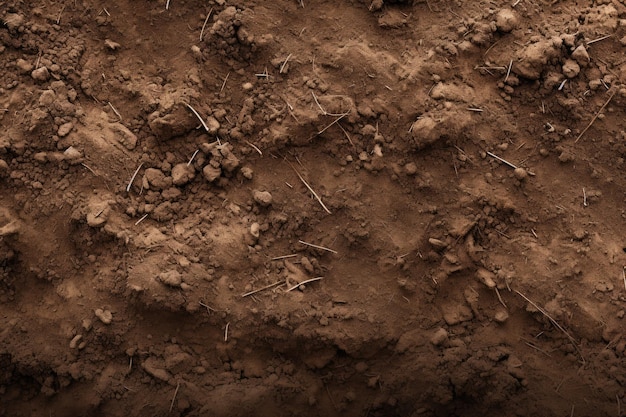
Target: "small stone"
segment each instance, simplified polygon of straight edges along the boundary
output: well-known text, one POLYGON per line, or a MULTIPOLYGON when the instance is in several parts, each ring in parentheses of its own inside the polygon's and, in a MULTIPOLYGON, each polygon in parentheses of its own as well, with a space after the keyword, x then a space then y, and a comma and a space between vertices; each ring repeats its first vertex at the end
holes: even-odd
POLYGON ((83 338, 83 336, 79 334, 75 336, 74 336, 72 340, 70 342, 69 346, 71 349, 75 349, 78 348, 79 345, 83 338))
POLYGON ((253 172, 252 168, 248 167, 242 167, 241 170, 241 172, 245 179, 252 180, 253 178, 253 172))
POLYGON ((47 162, 48 158, 48 156, 47 152, 38 152, 33 155, 33 159, 38 162, 43 163, 47 162))
POLYGON ((162 273, 157 276, 158 280, 164 284, 173 287, 180 287, 182 283, 182 275, 178 271, 174 270, 170 270, 162 273))
POLYGON ((107 49, 112 50, 110 51, 115 51, 121 48, 121 45, 118 43, 109 39, 105 39, 104 43, 107 49))
POLYGON ((504 310, 500 310, 495 314, 494 319, 495 321, 499 323, 503 323, 507 321, 509 317, 509 314, 504 310))
POLYGON ((92 320, 88 318, 84 319, 83 319, 81 324, 84 330, 88 332, 92 329, 93 325, 92 320))
POLYGON ((481 283, 482 283, 490 289, 492 289, 496 287, 495 278, 495 274, 490 271, 489 271, 484 268, 479 268, 476 273, 476 276, 481 283))
POLYGON ((260 234, 260 227, 259 223, 255 222, 251 225, 250 229, 250 233, 253 237, 258 238, 259 238, 260 234))
POLYGON ((440 328, 435 331, 435 332, 431 338, 430 341, 434 346, 439 346, 443 344, 448 338, 448 333, 445 328, 440 328))
POLYGON ((150 375, 157 379, 167 382, 171 377, 169 373, 165 369, 161 368, 161 364, 160 361, 153 357, 148 357, 142 364, 142 368, 150 375))
POLYGON ((0 160, 0 177, 4 177, 8 175, 10 170, 10 169, 7 162, 5 160, 1 159, 0 160))
POLYGON ((217 133, 221 126, 219 122, 215 117, 211 116, 207 118, 206 122, 209 134, 213 135, 217 133))
POLYGON ((588 53, 584 45, 579 45, 572 53, 571 57, 580 65, 585 66, 590 62, 590 58, 588 53))
POLYGON ((526 179, 528 176, 528 172, 523 168, 519 167, 514 170, 514 174, 515 178, 521 181, 526 179))
POLYGON ((567 60, 566 60, 562 67, 562 71, 565 76, 570 79, 576 77, 580 72, 580 67, 579 65, 576 61, 569 59, 567 60))
POLYGON ((104 324, 107 325, 111 323, 112 321, 112 315, 111 311, 98 308, 94 312, 95 316, 104 324))
POLYGON ((213 182, 217 180, 221 175, 221 170, 218 166, 217 168, 209 164, 204 167, 202 172, 205 179, 209 182, 213 182))
POLYGON ((447 247, 448 245, 447 243, 439 239, 433 238, 429 238, 428 241, 430 245, 437 249, 443 249, 447 247))
POLYGON ((368 365, 364 362, 358 362, 355 366, 355 370, 360 373, 364 373, 368 369, 368 365))
POLYGON ((613 291, 614 287, 614 285, 612 283, 608 282, 600 282, 595 285, 595 289, 596 291, 604 293, 613 291))
POLYGON ((496 16, 496 28, 501 32, 507 33, 510 32, 516 28, 518 24, 518 19, 516 15, 512 10, 508 9, 501 9, 496 16))
POLYGON ((60 137, 64 137, 68 135, 74 127, 73 123, 69 122, 63 124, 58 128, 57 135, 60 137))
POLYGON ((409 162, 411 163, 407 163, 404 167, 404 169, 407 175, 412 176, 416 174, 417 172, 417 165, 413 162, 409 162))
POLYGON ((253 88, 253 84, 249 82, 247 82, 243 84, 242 87, 245 91, 248 91, 252 89, 253 88))
POLYGON ((195 178, 195 172, 194 167, 185 163, 181 163, 174 166, 171 173, 172 179, 173 184, 179 186, 184 185, 188 183, 195 178))
POLYGON ((43 66, 34 70, 31 72, 31 76, 34 80, 38 81, 43 82, 47 81, 50 77, 50 75, 49 71, 47 67, 43 66))
POLYGON ((31 63, 21 58, 16 61, 16 66, 23 74, 31 73, 34 67, 31 63))
POLYGON ((17 29, 23 24, 25 19, 24 16, 16 13, 7 13, 3 20, 4 25, 6 25, 9 30, 13 31, 17 29))
POLYGON ((82 159, 82 153, 72 146, 69 146, 63 153, 63 159, 73 165, 80 163, 82 159))
POLYGON ((253 193, 253 197, 254 201, 263 207, 267 207, 271 205, 273 200, 272 196, 269 192, 265 191, 254 190, 253 193))

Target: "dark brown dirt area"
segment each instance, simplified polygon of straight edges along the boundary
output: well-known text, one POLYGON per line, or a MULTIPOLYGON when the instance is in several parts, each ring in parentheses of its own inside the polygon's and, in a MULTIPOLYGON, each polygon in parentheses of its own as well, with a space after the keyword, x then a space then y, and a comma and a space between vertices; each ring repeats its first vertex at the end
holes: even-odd
POLYGON ((396 1, 238 0, 17 0, 0 5, 0 416, 626 416, 626 274, 625 192, 626 122, 626 3, 622 0, 396 1))

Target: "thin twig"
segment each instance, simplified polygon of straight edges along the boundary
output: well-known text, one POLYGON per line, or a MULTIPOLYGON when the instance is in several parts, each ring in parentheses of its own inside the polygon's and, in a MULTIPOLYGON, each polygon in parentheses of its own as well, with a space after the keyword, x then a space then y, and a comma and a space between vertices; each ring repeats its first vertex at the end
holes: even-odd
POLYGON ((625 289, 626 291, 626 266, 623 266, 622 274, 623 276, 623 280, 625 289))
POLYGON ((488 155, 496 159, 514 169, 517 169, 517 166, 496 155, 490 152, 486 152, 487 154, 488 155))
POLYGON ((225 327, 225 331, 224 340, 226 343, 228 340, 228 333, 230 322, 228 322, 225 327))
POLYGON ((83 163, 80 164, 87 169, 93 174, 96 176, 98 176, 94 170, 92 169, 87 165, 83 163))
POLYGON ((583 361, 585 362, 581 352, 576 341, 560 324, 547 313, 544 309, 540 307, 519 291, 515 290, 515 292, 523 298, 540 312, 546 317, 547 317, 552 324, 558 329, 564 333, 573 345, 583 361))
POLYGON ((201 41, 203 40, 203 36, 206 25, 213 11, 213 8, 211 8, 203 24, 200 35, 199 40, 201 41))
POLYGON ((614 91, 607 100, 602 106, 590 122, 585 128, 579 135, 575 141, 574 143, 577 143, 591 126, 593 124, 600 114, 609 103, 612 99, 616 93, 616 91, 614 91))
POLYGON ((328 125, 316 134, 318 135, 322 134, 324 132, 329 128, 338 122, 343 118, 349 114, 350 113, 349 111, 341 115, 328 125))
MULTIPOLYGON (((176 399, 176 397, 180 387, 180 382, 178 382, 176 387, 174 395, 169 409, 169 413, 171 413, 176 399)), ((169 3, 169 0, 168 1, 169 3)))
POLYGON ((230 72, 228 72, 226 76, 220 89, 220 93, 224 90, 225 86, 230 74, 230 72))
POLYGON ((281 66, 279 72, 279 74, 282 74, 285 68, 285 67, 289 60, 292 56, 292 54, 290 53, 285 60, 281 66))
POLYGON ((508 67, 506 76, 504 80, 505 84, 506 83, 510 75, 510 74, 512 67, 513 60, 510 60, 510 63, 508 67))
POLYGON ((318 281, 324 279, 324 277, 317 277, 309 279, 308 279, 299 283, 292 287, 286 290, 285 292, 289 292, 303 285, 311 282, 318 281))
POLYGON ((605 36, 604 36, 587 42, 587 45, 591 45, 592 44, 606 39, 613 36, 614 35, 610 34, 605 36))
POLYGON ((166 5, 166 10, 170 10, 169 9, 170 0, 167 0, 166 5))
POLYGON ((318 195, 309 185, 300 174, 292 164, 292 168, 296 173, 300 179, 308 189, 314 196, 323 208, 328 214, 332 214, 329 209, 325 206, 321 199, 318 195))
POLYGON ((261 150, 256 146, 250 142, 246 140, 246 143, 259 153, 260 156, 263 156, 263 154, 261 150))
POLYGON ((111 102, 107 102, 107 103, 113 111, 116 114, 120 121, 124 119, 122 117, 121 115, 112 104, 111 102))
POLYGON ((143 165, 143 161, 138 167, 131 178, 127 186, 126 191, 129 192, 134 181, 139 171, 142 167, 143 165))
POLYGON ((246 293, 241 296, 243 298, 274 287, 285 283, 282 279, 281 281, 279 281, 256 290, 251 291, 246 293))
POLYGON ((289 258, 299 256, 296 254, 289 254, 291 255, 286 255, 275 257, 270 260, 274 261, 289 258))
POLYGON ((508 309, 507 305, 506 305, 501 296, 497 287, 494 287, 496 293, 500 303, 504 306, 505 309, 508 309))
POLYGON ((338 252, 334 250, 321 246, 313 244, 300 240, 298 242, 307 246, 309 246, 318 249, 324 250, 332 253, 337 254, 338 252))
POLYGON ((194 114, 199 120, 206 131, 209 132, 209 129, 207 125, 200 115, 199 114, 190 104, 186 103, 184 103, 194 114))
POLYGON ((190 166, 196 156, 199 151, 199 149, 197 149, 193 154, 189 161, 187 165, 190 166))
POLYGON ((149 213, 147 213, 143 215, 135 224, 135 226, 139 224, 145 219, 148 217, 149 213))

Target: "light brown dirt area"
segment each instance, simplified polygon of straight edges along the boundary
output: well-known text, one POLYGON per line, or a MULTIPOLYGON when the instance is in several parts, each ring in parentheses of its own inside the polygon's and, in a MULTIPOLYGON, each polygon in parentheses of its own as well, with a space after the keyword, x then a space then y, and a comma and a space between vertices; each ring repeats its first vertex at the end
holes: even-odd
POLYGON ((626 416, 625 254, 626 58, 626 3, 622 0, 398 1, 244 0, 22 0, 0 4, 0 416, 626 416))

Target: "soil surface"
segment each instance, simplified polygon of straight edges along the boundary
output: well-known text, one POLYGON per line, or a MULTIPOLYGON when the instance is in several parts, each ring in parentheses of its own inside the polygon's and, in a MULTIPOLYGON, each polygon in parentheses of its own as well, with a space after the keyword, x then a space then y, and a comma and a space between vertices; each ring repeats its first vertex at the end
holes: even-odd
POLYGON ((625 201, 626 113, 626 3, 622 0, 571 1, 381 0, 207 0, 25 0, 0 3, 0 416, 548 416, 626 416, 626 275, 625 201))

